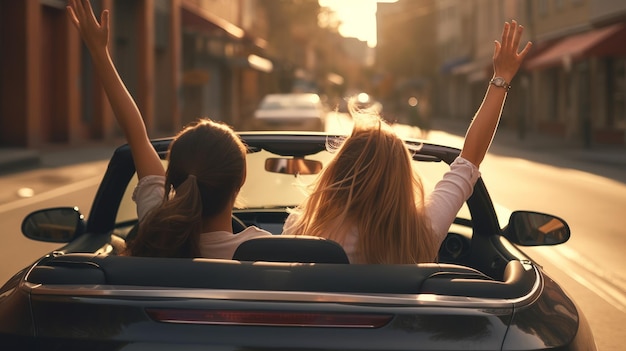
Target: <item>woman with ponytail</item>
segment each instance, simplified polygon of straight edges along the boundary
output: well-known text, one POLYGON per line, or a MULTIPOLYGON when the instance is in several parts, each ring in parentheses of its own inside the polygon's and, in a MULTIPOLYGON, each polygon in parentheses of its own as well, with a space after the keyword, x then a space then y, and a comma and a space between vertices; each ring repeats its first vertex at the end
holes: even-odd
POLYGON ((139 181, 133 195, 136 202, 140 226, 136 238, 128 244, 126 251, 128 255, 155 257, 201 257, 231 259, 235 250, 242 241, 271 234, 253 226, 235 235, 232 226, 232 210, 238 193, 245 180, 246 172, 246 147, 231 128, 221 123, 203 119, 184 128, 171 143, 168 155, 168 169, 164 169, 159 156, 151 144, 140 112, 120 77, 113 63, 108 50, 109 38, 109 10, 103 10, 99 23, 88 0, 70 0, 67 9, 69 17, 77 29, 91 54, 96 72, 104 88, 118 122, 130 147, 139 181))

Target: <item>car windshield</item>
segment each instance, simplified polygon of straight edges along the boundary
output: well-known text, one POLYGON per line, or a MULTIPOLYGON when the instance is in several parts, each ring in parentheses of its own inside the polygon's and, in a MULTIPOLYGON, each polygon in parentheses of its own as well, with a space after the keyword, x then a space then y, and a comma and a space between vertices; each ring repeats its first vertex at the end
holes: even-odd
MULTIPOLYGON (((247 154, 247 179, 240 192, 237 202, 238 206, 249 210, 260 209, 276 209, 294 207, 304 200, 312 182, 316 179, 317 175, 298 175, 274 173, 265 170, 265 162, 270 157, 282 157, 262 149, 262 151, 247 154)), ((414 168, 419 174, 425 189, 425 193, 429 194, 433 190, 435 185, 450 167, 443 162, 422 162, 414 161, 414 168)), ((128 185, 117 215, 117 224, 136 219, 136 208, 132 198, 132 193, 137 183, 137 178, 135 175, 128 185)), ((318 160, 325 166, 334 155, 326 150, 316 154, 306 156, 307 159, 318 160)), ((458 217, 470 219, 470 213, 465 204, 459 212, 458 217)))

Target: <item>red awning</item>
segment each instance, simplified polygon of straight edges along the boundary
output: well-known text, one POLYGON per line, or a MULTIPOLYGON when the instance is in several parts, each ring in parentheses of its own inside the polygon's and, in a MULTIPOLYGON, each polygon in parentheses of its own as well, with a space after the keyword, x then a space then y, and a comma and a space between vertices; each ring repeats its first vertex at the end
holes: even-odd
POLYGON ((529 70, 536 70, 556 66, 564 63, 568 61, 573 62, 580 60, 587 57, 626 56, 626 47, 624 43, 626 40, 626 24, 619 23, 614 25, 592 30, 581 34, 570 36, 558 41, 541 53, 527 60, 523 67, 529 70))

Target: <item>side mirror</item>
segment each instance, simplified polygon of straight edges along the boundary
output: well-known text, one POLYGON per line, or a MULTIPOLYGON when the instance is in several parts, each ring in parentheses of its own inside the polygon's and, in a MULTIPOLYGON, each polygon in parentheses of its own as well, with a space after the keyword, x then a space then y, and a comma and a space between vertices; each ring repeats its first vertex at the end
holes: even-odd
POLYGON ((40 210, 31 213, 23 220, 21 228, 23 233, 27 238, 38 241, 57 243, 67 243, 83 233, 85 228, 84 217, 76 207, 60 207, 40 210))
POLYGON ((310 175, 319 173, 322 169, 323 165, 320 161, 301 158, 303 157, 297 157, 295 158, 268 158, 265 162, 265 170, 269 172, 294 175, 310 175))
POLYGON ((504 236, 511 242, 524 246, 532 246, 555 245, 565 243, 570 237, 571 232, 567 223, 561 218, 551 215, 542 213, 527 211, 515 211, 510 216, 508 225, 504 229, 504 236))

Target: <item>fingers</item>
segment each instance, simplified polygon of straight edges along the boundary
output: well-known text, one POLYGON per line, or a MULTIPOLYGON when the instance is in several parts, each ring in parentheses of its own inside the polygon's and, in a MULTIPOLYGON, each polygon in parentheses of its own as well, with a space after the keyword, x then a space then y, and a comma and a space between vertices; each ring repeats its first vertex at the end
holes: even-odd
POLYGON ((73 9, 71 6, 67 6, 66 8, 68 16, 71 21, 78 30, 78 28, 79 22, 73 9))
POLYGON ((505 22, 503 28, 501 41, 495 41, 494 53, 493 60, 495 73, 504 77, 508 80, 512 79, 516 73, 522 61, 531 48, 532 43, 528 42, 520 52, 519 47, 523 35, 524 27, 518 24, 516 20, 512 20, 511 22, 505 22))
MULTIPOLYGON (((88 24, 94 24, 97 28, 100 24, 94 13, 89 0, 68 0, 68 5, 67 7, 70 17, 75 24, 75 25, 88 24)), ((106 16, 106 20, 108 23, 108 13, 106 16)), ((102 18, 103 22, 105 21, 105 18, 102 18)), ((103 13, 104 16, 104 10, 103 13)))
POLYGON ((511 38, 511 48, 515 54, 516 53, 517 53, 518 48, 521 37, 521 32, 523 31, 523 27, 520 25, 514 20, 512 21, 511 38))
POLYGON ((532 42, 527 42, 527 43, 523 49, 519 54, 520 59, 522 59, 523 61, 524 58, 530 50, 532 46, 532 42))
POLYGON ((85 10, 83 6, 83 3, 79 0, 72 0, 72 6, 77 17, 79 21, 79 23, 83 21, 85 18, 85 10))
POLYGON ((108 31, 109 27, 109 11, 107 10, 103 10, 101 16, 101 26, 104 30, 108 31))
POLYGON ((69 0, 67 8, 70 18, 74 24, 78 28, 82 21, 81 20, 85 17, 83 16, 84 10, 81 3, 80 2, 75 0, 69 0))
POLYGON ((500 40, 501 45, 505 46, 506 47, 507 40, 509 33, 509 28, 510 26, 508 22, 505 22, 504 25, 501 37, 501 42, 500 40))
POLYGON ((84 5, 85 10, 85 15, 90 17, 91 19, 94 23, 98 23, 98 21, 94 13, 89 0, 81 0, 84 5))
POLYGON ((517 23, 514 19, 510 24, 507 21, 505 24, 505 33, 502 34, 506 36, 503 43, 504 48, 508 51, 512 50, 515 51, 517 47, 515 42, 519 42, 518 29, 519 28, 517 23))
POLYGON ((500 51, 502 46, 501 43, 496 40, 495 42, 494 40, 494 52, 493 56, 494 58, 499 56, 500 51))
POLYGON ((514 54, 522 56, 522 58, 526 55, 532 45, 529 41, 519 54, 518 49, 520 44, 524 28, 523 26, 518 24, 516 20, 512 20, 511 23, 505 22, 502 34, 501 48, 506 52, 510 52, 514 54))
POLYGON ((517 31, 517 22, 513 20, 510 25, 507 40, 508 38, 507 45, 507 49, 510 50, 515 50, 514 41, 515 43, 515 38, 517 31))
POLYGON ((76 0, 69 0, 68 2, 68 6, 66 7, 68 15, 75 28, 80 31, 80 22, 79 18, 80 14, 78 13, 79 9, 79 5, 77 4, 76 0))

